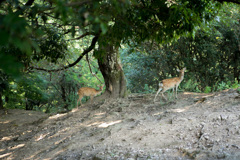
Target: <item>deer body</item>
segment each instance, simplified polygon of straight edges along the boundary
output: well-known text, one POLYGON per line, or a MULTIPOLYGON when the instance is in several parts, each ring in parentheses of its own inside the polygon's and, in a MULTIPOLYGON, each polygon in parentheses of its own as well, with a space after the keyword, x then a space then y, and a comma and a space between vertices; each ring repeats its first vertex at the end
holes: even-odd
POLYGON ((178 77, 167 79, 162 80, 159 84, 159 90, 158 90, 156 95, 154 99, 154 103, 156 99, 156 98, 160 91, 161 91, 162 95, 165 100, 167 100, 163 93, 168 90, 171 89, 173 89, 173 93, 175 88, 176 90, 176 99, 177 97, 177 90, 179 85, 182 81, 184 77, 184 73, 186 69, 186 68, 181 69, 183 70, 177 70, 179 73, 180 71, 180 73, 179 77, 178 77))
POLYGON ((83 87, 78 90, 79 99, 77 101, 77 109, 78 107, 78 103, 80 100, 80 103, 82 106, 82 102, 81 101, 84 96, 90 96, 91 102, 92 103, 93 98, 98 95, 101 94, 102 91, 104 86, 100 86, 100 88, 101 89, 97 90, 93 88, 87 87, 83 87))

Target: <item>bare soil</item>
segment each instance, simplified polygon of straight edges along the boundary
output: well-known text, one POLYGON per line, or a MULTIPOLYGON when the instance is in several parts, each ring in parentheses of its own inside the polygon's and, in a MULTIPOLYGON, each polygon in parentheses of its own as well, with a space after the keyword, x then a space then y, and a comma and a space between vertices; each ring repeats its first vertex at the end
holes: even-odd
POLYGON ((21 159, 32 160, 49 159, 60 160, 64 159, 68 160, 83 159, 104 160, 110 159, 123 160, 168 159, 166 160, 191 159, 201 160, 204 159, 225 159, 229 160, 240 159, 240 95, 237 90, 226 90, 218 93, 206 94, 185 92, 178 95, 178 99, 165 102, 159 97, 157 102, 153 103, 154 95, 148 94, 133 94, 125 99, 119 99, 107 100, 92 105, 90 104, 86 105, 67 113, 52 115, 31 111, 15 110, 0 111, 0 159, 12 159, 17 160, 21 159))

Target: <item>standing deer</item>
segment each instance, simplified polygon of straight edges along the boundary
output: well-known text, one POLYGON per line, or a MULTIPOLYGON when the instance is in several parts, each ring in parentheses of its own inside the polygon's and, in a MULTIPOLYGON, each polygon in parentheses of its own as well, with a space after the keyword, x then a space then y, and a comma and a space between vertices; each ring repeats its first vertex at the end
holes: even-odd
POLYGON ((97 90, 93 88, 85 87, 80 88, 78 91, 79 99, 77 101, 77 109, 78 107, 78 102, 80 101, 81 106, 82 104, 82 102, 81 101, 84 96, 90 96, 91 102, 92 105, 93 98, 98 95, 101 94, 101 93, 103 89, 104 85, 103 85, 99 87, 101 89, 97 90))
POLYGON ((162 80, 159 84, 159 90, 158 90, 156 95, 154 99, 154 103, 156 99, 156 98, 160 91, 161 91, 162 95, 165 100, 167 100, 163 93, 168 90, 172 88, 173 88, 173 93, 174 91, 174 87, 176 90, 176 99, 177 97, 177 89, 179 85, 183 79, 184 77, 184 73, 186 69, 187 68, 183 68, 182 70, 177 69, 178 73, 179 71, 180 73, 179 77, 172 78, 170 79, 166 79, 162 80))

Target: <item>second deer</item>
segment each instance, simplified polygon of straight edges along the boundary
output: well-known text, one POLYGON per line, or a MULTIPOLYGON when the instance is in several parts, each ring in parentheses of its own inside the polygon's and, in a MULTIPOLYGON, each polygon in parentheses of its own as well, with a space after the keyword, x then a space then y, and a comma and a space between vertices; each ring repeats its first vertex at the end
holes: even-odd
POLYGON ((176 94, 176 99, 177 97, 177 89, 179 85, 182 81, 184 77, 184 73, 186 69, 186 68, 181 69, 183 70, 178 70, 177 68, 178 73, 179 71, 180 73, 179 77, 178 77, 167 79, 162 80, 159 84, 159 90, 158 90, 156 95, 154 99, 154 103, 156 99, 156 98, 160 91, 161 91, 162 95, 165 100, 167 100, 163 93, 168 90, 171 89, 173 89, 173 92, 175 88, 176 92, 175 90, 176 94))
POLYGON ((82 104, 82 102, 81 101, 84 96, 90 96, 91 102, 92 105, 93 98, 98 95, 101 94, 101 93, 103 89, 104 85, 103 85, 99 87, 101 89, 97 90, 94 88, 87 87, 83 87, 78 90, 79 99, 77 101, 77 109, 78 107, 78 102, 80 101, 81 106, 82 104))

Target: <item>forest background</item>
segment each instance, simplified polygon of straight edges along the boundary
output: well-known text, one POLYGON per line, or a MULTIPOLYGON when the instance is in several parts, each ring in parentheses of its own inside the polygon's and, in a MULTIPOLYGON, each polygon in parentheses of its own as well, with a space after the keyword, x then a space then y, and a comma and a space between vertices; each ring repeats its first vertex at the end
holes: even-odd
MULTIPOLYGON (((165 11, 161 12, 164 18, 154 17, 145 13, 154 10, 154 3, 148 4, 144 1, 106 1, 106 5, 100 1, 68 1, 68 3, 59 0, 55 1, 32 1, 2 1, 0 9, 0 87, 0 108, 11 109, 16 108, 21 109, 42 111, 48 113, 66 111, 76 107, 77 93, 78 89, 86 86, 95 88, 108 80, 106 86, 107 92, 113 79, 106 79, 103 64, 105 54, 103 53, 102 46, 109 52, 120 52, 115 56, 120 58, 122 62, 118 64, 123 71, 127 80, 126 85, 128 93, 149 93, 154 94, 158 88, 159 80, 178 76, 176 69, 187 68, 184 79, 180 86, 180 91, 203 92, 207 93, 226 89, 240 87, 240 7, 238 3, 226 3, 197 1, 193 3, 204 3, 204 7, 200 12, 196 6, 191 11, 187 6, 193 6, 191 1, 159 1, 158 7, 163 6, 170 9, 174 14, 168 19, 164 17, 165 11), (132 34, 127 29, 122 32, 114 26, 119 23, 116 18, 130 18, 118 15, 130 15, 135 21, 128 26, 126 21, 117 27, 132 27, 137 30, 132 34), (155 28, 155 21, 163 28, 168 28, 162 32, 155 28), (114 41, 113 47, 109 49, 110 41, 114 41), (170 29, 166 26, 173 26, 177 26, 170 29), (146 24, 142 22, 146 16, 146 24), (79 6, 78 10, 72 6, 79 6), (183 22, 178 21, 184 17, 183 22), (147 7, 146 12, 142 7, 147 7), (197 21, 188 21, 192 19, 197 21)), ((120 93, 120 97, 125 94, 120 93)))

